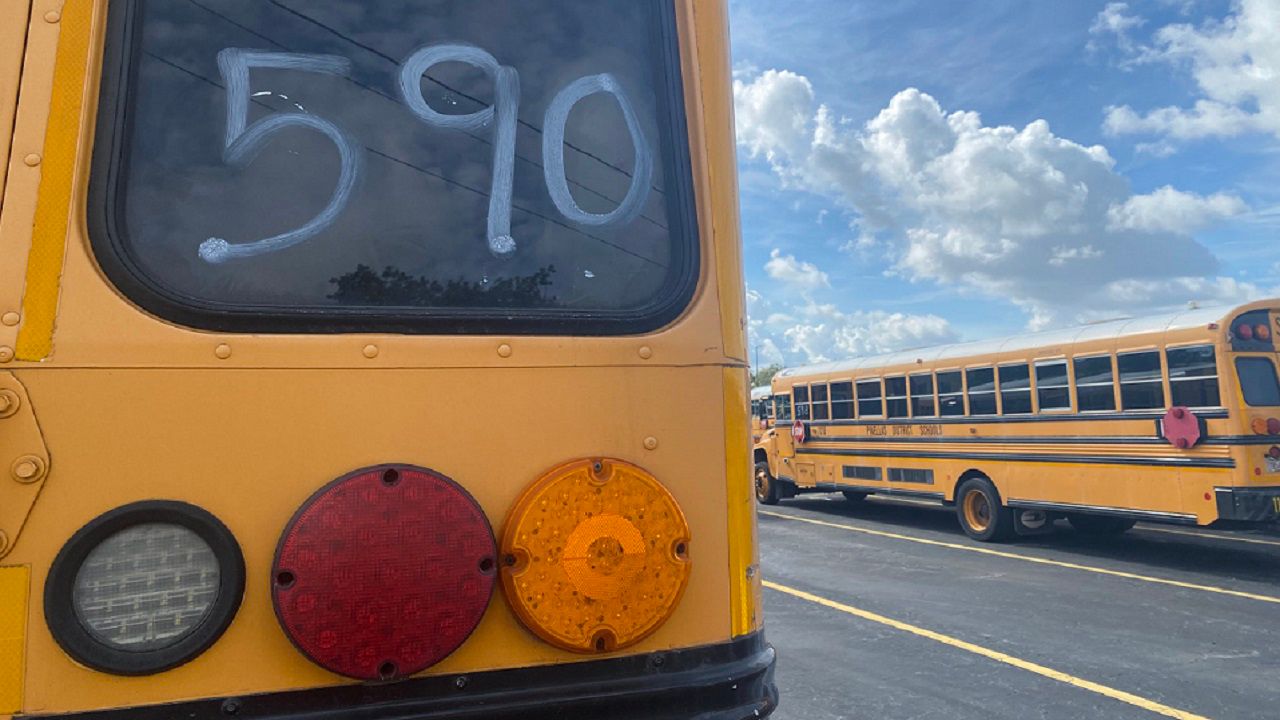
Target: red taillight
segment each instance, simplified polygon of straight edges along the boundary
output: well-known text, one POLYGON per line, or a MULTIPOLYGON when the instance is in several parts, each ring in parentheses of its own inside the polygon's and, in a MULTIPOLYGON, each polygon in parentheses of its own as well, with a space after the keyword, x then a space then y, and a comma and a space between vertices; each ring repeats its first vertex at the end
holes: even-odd
POLYGON ((364 680, 393 679, 417 673, 456 651, 479 623, 491 598, 496 572, 496 544, 486 516, 473 498, 456 483, 429 470, 408 466, 382 466, 358 471, 337 480, 312 496, 288 524, 278 547, 273 568, 273 599, 278 619, 289 638, 310 660, 335 673, 364 680))
POLYGON ((1252 340, 1254 336, 1254 328, 1248 324, 1239 326, 1234 330, 1237 337, 1243 340, 1252 340))
POLYGON ((1269 418, 1266 425, 1268 434, 1273 435, 1280 435, 1280 419, 1274 418, 1269 418))
POLYGON ((1261 341, 1271 341, 1271 331, 1268 325, 1264 324, 1258 324, 1254 329, 1254 337, 1261 341))

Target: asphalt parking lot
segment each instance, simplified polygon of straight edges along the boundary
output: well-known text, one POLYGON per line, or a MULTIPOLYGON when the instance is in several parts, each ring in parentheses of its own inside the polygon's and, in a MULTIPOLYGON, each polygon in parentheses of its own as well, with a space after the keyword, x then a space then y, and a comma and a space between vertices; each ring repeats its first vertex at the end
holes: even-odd
POLYGON ((1233 532, 1142 524, 1118 538, 1085 538, 1063 524, 1054 534, 998 545, 971 542, 959 528, 952 509, 915 501, 874 498, 852 507, 838 496, 811 495, 760 508, 759 523, 767 635, 779 652, 780 720, 1028 718, 1280 718, 1280 532, 1233 532))

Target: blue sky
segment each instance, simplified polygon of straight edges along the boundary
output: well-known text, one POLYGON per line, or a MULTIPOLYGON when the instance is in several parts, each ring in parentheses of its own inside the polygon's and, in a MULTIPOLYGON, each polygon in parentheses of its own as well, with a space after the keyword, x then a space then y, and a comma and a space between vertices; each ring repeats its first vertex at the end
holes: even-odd
POLYGON ((1184 307, 1280 296, 1280 0, 1143 0, 1087 2, 909 0, 887 3, 858 0, 730 0, 744 243, 753 346, 763 362, 797 364, 1184 307))

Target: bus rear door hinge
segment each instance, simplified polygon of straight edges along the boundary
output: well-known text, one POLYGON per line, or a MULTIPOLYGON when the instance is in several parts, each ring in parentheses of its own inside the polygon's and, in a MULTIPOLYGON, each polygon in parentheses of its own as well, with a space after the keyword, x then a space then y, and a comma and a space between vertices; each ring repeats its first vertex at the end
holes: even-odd
POLYGON ((46 480, 50 464, 49 454, 41 433, 26 389, 11 372, 0 372, 0 558, 5 557, 16 544, 23 526, 46 480))

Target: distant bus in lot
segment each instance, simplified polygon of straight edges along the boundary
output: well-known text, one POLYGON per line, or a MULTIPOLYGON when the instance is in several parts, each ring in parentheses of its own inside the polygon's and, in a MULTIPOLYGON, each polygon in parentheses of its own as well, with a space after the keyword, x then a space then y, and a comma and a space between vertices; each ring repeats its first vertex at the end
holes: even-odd
POLYGON ((748 389, 726 0, 188 0, 0 0, 0 368, 0 544, 0 718, 336 720, 340 718, 763 718, 776 706, 772 650, 763 638, 749 448, 748 389))
POLYGON ((765 430, 770 427, 773 414, 771 390, 770 386, 761 386, 751 389, 750 402, 751 426, 753 443, 758 443, 765 430))
POLYGON ((1196 525, 1275 521, 1280 515, 1280 386, 1276 370, 1280 299, 1234 307, 1194 309, 1167 316, 1112 321, 1083 327, 783 370, 772 381, 777 429, 754 448, 757 499, 766 505, 800 492, 841 492, 853 503, 873 493, 923 498, 953 505, 965 533, 982 541, 1046 531, 1053 519, 1065 516, 1082 533, 1121 533, 1140 520, 1196 525))

